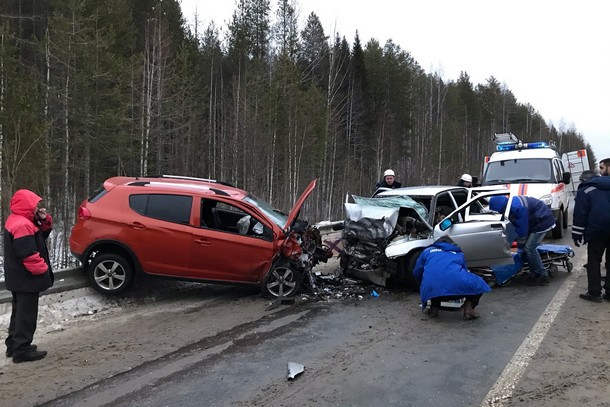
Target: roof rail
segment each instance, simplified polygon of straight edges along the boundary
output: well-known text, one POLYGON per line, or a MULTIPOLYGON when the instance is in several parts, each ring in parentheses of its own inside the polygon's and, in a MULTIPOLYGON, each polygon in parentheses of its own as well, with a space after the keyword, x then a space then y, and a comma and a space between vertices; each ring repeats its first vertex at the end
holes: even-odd
MULTIPOLYGON (((185 176, 181 176, 164 174, 155 174, 151 175, 147 175, 142 177, 141 178, 161 178, 181 180, 196 181, 200 182, 215 183, 231 187, 235 187, 232 184, 225 182, 212 179, 201 178, 185 176)), ((139 178, 141 177, 137 177, 135 178, 139 178)))

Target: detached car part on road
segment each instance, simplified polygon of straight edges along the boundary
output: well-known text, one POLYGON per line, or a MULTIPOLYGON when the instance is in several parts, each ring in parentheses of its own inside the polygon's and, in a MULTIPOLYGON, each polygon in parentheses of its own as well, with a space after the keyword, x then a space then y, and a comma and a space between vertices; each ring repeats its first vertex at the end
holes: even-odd
POLYGON ((343 252, 341 256, 341 266, 345 274, 383 286, 390 277, 408 284, 413 288, 418 287, 412 275, 415 263, 423 249, 442 236, 448 235, 462 248, 469 268, 513 263, 510 246, 515 236, 514 228, 508 219, 508 207, 504 214, 488 211, 487 204, 489 197, 496 195, 513 195, 504 187, 468 188, 449 186, 423 186, 398 188, 380 193, 371 198, 348 196, 345 203, 346 217, 342 233, 343 252), (441 223, 439 213, 445 216, 441 223))
POLYGON ((78 219, 71 232, 70 243, 72 254, 80 260, 94 289, 104 294, 115 295, 129 289, 137 272, 180 280, 251 284, 259 285, 264 295, 275 298, 293 296, 298 292, 304 277, 310 277, 312 267, 319 261, 326 261, 332 254, 323 248, 319 231, 308 223, 297 218, 305 200, 315 188, 316 180, 311 181, 288 215, 243 190, 218 181, 194 178, 162 175, 145 177, 114 177, 105 181, 103 186, 82 203, 78 210, 78 219))

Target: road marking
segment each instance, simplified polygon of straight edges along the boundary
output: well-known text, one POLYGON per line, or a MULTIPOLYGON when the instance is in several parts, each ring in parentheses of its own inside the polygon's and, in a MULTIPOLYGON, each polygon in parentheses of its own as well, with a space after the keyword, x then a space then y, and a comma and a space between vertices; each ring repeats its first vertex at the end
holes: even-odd
POLYGON ((545 336, 552 325, 561 308, 583 271, 584 267, 584 261, 574 265, 573 270, 565 281, 525 339, 494 385, 483 400, 480 407, 498 406, 502 406, 507 400, 511 399, 517 383, 519 382, 530 362, 532 357, 536 352, 545 336))

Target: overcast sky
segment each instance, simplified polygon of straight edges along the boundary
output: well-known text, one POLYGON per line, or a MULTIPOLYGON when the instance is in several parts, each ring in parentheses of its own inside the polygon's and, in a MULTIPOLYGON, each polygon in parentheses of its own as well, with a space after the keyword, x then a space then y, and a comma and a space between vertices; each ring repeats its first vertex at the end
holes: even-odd
MULTIPOLYGON (((410 53, 426 72, 438 72, 446 80, 457 80, 461 71, 467 72, 475 86, 492 76, 511 90, 520 103, 529 103, 550 123, 560 130, 574 127, 591 145, 598 159, 610 157, 610 26, 604 0, 515 0, 507 1, 485 0, 376 0, 372 1, 352 0, 295 0, 302 28, 307 17, 312 11, 318 15, 328 36, 336 32, 352 43, 357 29, 363 45, 371 38, 377 39, 383 45, 389 38, 410 53)), ((226 33, 226 26, 236 8, 234 0, 182 0, 183 12, 188 21, 192 21, 196 9, 204 28, 212 20, 226 33)), ((277 5, 277 0, 271 0, 273 19, 277 5)))

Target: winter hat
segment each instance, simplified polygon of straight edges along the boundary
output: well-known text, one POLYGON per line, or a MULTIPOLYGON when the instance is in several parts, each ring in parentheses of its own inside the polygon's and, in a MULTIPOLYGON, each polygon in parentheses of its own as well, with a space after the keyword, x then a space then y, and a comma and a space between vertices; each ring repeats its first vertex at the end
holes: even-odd
POLYGON ((472 183, 472 176, 469 174, 466 173, 461 176, 461 180, 465 182, 469 182, 472 183))
POLYGON ((395 176, 395 174, 393 170, 389 169, 387 169, 384 173, 384 177, 389 176, 395 176))

